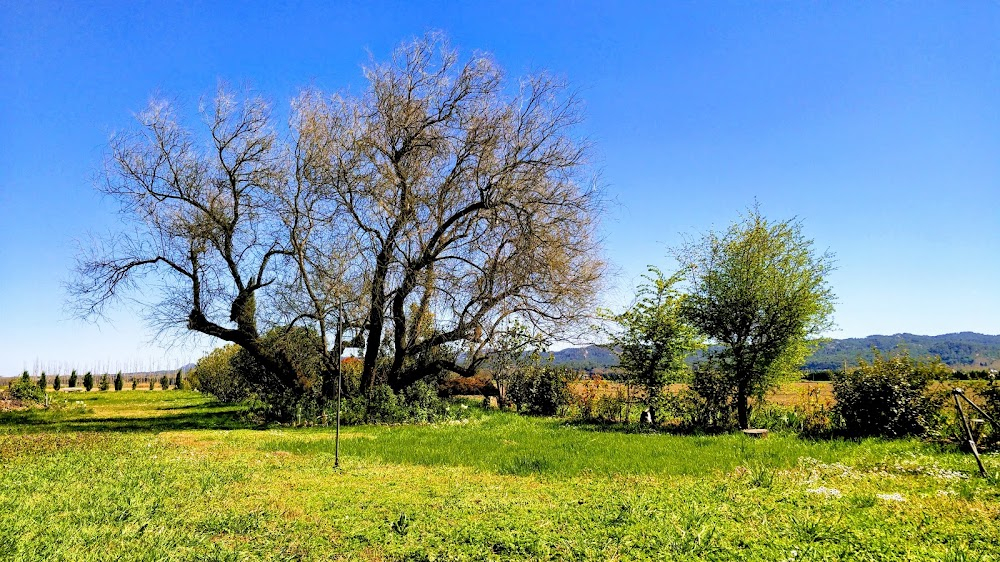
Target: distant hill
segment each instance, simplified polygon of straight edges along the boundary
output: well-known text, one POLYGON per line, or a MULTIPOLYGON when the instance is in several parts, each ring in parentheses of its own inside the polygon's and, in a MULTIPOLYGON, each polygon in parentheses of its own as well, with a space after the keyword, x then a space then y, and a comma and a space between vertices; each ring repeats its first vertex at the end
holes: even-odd
POLYGON ((594 345, 583 347, 572 347, 553 352, 553 363, 557 365, 566 366, 572 368, 590 370, 598 368, 604 368, 618 365, 618 358, 611 350, 605 347, 594 345))
MULTIPOLYGON (((987 335, 969 332, 932 336, 915 335, 906 333, 891 335, 874 335, 862 338, 833 339, 824 344, 807 361, 803 369, 810 372, 842 369, 845 363, 849 366, 857 366, 859 356, 870 361, 873 355, 872 348, 885 352, 906 348, 913 358, 940 357, 942 361, 950 367, 957 370, 1000 369, 1000 335, 987 335)), ((619 363, 617 358, 607 347, 593 346, 567 348, 553 353, 553 362, 558 365, 565 365, 573 368, 590 370, 615 366, 619 363)))
POLYGON ((808 359, 805 368, 810 371, 842 369, 846 361, 848 366, 856 366, 859 356, 870 361, 873 355, 872 348, 885 352, 903 348, 907 349, 911 357, 918 358, 937 356, 952 369, 968 370, 994 368, 1000 367, 1000 335, 987 335, 970 332, 962 332, 933 336, 925 336, 906 333, 890 335, 874 335, 863 338, 851 338, 828 341, 808 359))

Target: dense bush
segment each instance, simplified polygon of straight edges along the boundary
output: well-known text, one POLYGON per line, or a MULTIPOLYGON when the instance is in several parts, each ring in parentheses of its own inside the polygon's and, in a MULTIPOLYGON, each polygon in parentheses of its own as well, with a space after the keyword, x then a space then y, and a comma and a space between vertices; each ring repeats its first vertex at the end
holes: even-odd
POLYGON ((83 378, 83 382, 84 388, 87 392, 91 391, 94 385, 94 378, 91 372, 87 372, 83 378))
MULTIPOLYGON (((978 393, 982 399, 984 409, 989 416, 993 418, 996 422, 1000 422, 1000 380, 994 374, 988 382, 978 393)), ((994 444, 1000 442, 1000 426, 992 424, 985 434, 987 443, 994 444)))
POLYGON ((68 383, 68 387, 71 388, 75 388, 77 384, 78 378, 78 376, 76 370, 74 369, 69 377, 68 383))
POLYGON ((61 378, 58 374, 53 377, 53 390, 58 391, 61 389, 61 378))
POLYGON ((944 397, 929 393, 929 385, 940 373, 940 365, 936 363, 923 363, 912 360, 906 353, 885 356, 875 350, 872 362, 860 361, 860 366, 834 378, 833 387, 836 400, 834 411, 839 417, 845 434, 853 437, 872 436, 898 437, 924 434, 933 428, 939 421, 940 412, 944 397))
POLYGON ((532 414, 545 415, 558 415, 570 404, 572 396, 569 389, 569 383, 575 379, 575 374, 565 368, 548 365, 529 365, 521 369, 518 376, 512 382, 508 391, 509 400, 515 405, 517 410, 532 414))
POLYGON ((113 383, 115 391, 122 391, 124 383, 123 376, 120 370, 116 375, 113 383))
POLYGON ((161 390, 166 390, 169 388, 170 382, 170 378, 166 375, 162 375, 160 379, 160 384, 161 390))
POLYGON ((38 402, 45 399, 45 393, 30 377, 26 370, 19 379, 10 386, 9 393, 12 399, 24 402, 38 402))
POLYGON ((99 391, 105 391, 109 390, 110 386, 110 378, 107 373, 103 373, 101 377, 99 384, 99 391))
POLYGON ((182 370, 178 370, 175 377, 174 382, 174 388, 177 390, 182 390, 184 381, 182 374, 182 370))
POLYGON ((198 361, 193 372, 189 373, 188 381, 194 389, 204 393, 210 394, 222 403, 235 403, 248 398, 249 392, 243 378, 237 374, 232 364, 232 359, 240 349, 237 345, 228 345, 216 349, 198 361))

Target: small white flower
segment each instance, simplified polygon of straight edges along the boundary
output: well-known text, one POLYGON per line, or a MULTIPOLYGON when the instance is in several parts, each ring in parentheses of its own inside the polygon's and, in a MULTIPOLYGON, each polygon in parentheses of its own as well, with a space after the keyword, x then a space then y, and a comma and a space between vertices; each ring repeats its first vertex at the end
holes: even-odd
POLYGON ((824 487, 822 485, 821 487, 808 489, 805 491, 808 493, 823 495, 833 497, 837 497, 841 496, 841 492, 837 489, 824 487))
POLYGON ((890 494, 877 494, 877 497, 881 499, 886 501, 905 502, 905 498, 899 493, 894 493, 890 494))

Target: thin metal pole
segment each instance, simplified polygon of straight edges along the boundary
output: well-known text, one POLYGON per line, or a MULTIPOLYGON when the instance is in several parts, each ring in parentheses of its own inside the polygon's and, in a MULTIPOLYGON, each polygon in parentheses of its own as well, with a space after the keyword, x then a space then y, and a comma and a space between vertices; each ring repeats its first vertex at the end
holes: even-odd
POLYGON ((338 381, 337 394, 337 412, 336 425, 335 448, 335 468, 339 468, 339 441, 341 418, 341 404, 342 382, 342 362, 341 358, 342 352, 342 337, 343 339, 342 325, 343 307, 341 302, 338 309, 337 340, 338 381))

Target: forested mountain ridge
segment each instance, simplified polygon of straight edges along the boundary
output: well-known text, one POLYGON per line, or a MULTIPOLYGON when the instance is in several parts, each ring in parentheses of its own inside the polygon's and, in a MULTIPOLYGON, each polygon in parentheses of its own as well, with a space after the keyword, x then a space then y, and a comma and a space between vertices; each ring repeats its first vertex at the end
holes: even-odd
MULTIPOLYGON (((961 370, 1000 369, 1000 335, 988 335, 971 332, 961 332, 932 336, 905 333, 890 335, 874 335, 862 338, 831 339, 822 344, 818 350, 807 359, 804 370, 809 371, 839 370, 846 366, 857 366, 859 357, 870 361, 873 355, 872 348, 885 352, 906 349, 913 358, 939 357, 948 367, 961 370)), ((583 369, 617 366, 617 358, 607 347, 593 346, 566 348, 553 353, 554 363, 583 369)))
POLYGON ((1000 335, 987 335, 971 332, 962 332, 932 336, 918 335, 906 333, 890 335, 874 335, 862 338, 833 339, 823 344, 807 361, 805 368, 810 371, 842 369, 845 363, 849 366, 857 365, 859 356, 870 361, 873 355, 872 348, 885 352, 901 349, 906 349, 913 358, 940 357, 943 362, 954 369, 976 369, 997 368, 1000 364, 1000 335))

